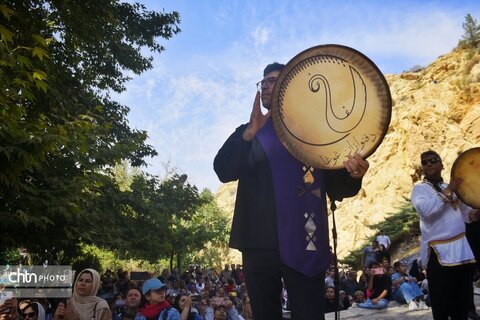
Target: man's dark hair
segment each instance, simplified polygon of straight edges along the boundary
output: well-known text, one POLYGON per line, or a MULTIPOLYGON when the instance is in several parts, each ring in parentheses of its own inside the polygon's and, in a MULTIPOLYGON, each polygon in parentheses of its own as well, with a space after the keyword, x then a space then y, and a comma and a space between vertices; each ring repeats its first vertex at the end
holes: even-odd
POLYGON ((432 156, 432 155, 436 157, 440 162, 442 161, 440 156, 435 151, 430 150, 423 152, 420 157, 421 159, 421 160, 428 156, 432 156))
POLYGON ((269 73, 273 71, 280 71, 286 66, 283 64, 281 64, 277 62, 274 62, 274 63, 267 65, 264 70, 264 76, 269 73))

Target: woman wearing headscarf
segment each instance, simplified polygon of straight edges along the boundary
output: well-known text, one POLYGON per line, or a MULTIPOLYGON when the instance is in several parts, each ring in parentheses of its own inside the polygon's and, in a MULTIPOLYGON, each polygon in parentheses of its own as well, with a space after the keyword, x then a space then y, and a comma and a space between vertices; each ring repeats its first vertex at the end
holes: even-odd
POLYGON ((29 304, 23 309, 22 315, 24 320, 45 320, 45 310, 43 306, 39 303, 38 302, 34 302, 29 304))
POLYGON ((100 286, 100 275, 95 269, 85 269, 79 273, 77 280, 75 281, 73 297, 67 301, 67 305, 60 303, 55 312, 54 316, 54 320, 106 320, 110 320, 112 319, 110 310, 107 302, 99 297, 96 296, 100 286))

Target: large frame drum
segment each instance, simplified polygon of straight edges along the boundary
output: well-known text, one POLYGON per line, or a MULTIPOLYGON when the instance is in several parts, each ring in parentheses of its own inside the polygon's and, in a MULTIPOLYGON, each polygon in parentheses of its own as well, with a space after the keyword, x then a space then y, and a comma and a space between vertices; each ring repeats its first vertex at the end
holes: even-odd
POLYGON ((350 155, 359 154, 363 159, 372 154, 382 142, 390 124, 392 103, 389 87, 383 75, 374 63, 360 52, 345 46, 330 44, 313 47, 300 53, 289 61, 276 80, 272 95, 272 118, 275 129, 280 139, 289 152, 305 164, 318 168, 329 169, 343 168, 343 162, 350 155))
POLYGON ((451 180, 458 178, 463 180, 457 189, 456 194, 462 201, 473 208, 480 209, 480 147, 476 147, 463 152, 455 161, 452 167, 451 174, 451 180))

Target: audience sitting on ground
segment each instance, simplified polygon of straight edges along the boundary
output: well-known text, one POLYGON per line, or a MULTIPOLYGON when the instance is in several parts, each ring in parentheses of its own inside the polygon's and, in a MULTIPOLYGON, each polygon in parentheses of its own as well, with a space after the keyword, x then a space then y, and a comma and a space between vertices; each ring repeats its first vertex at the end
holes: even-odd
MULTIPOLYGON (((252 320, 252 316, 249 297, 244 282, 237 284, 233 278, 228 278, 224 284, 213 269, 206 269, 204 273, 199 266, 190 266, 188 270, 179 277, 172 277, 166 268, 157 279, 151 274, 152 278, 145 281, 141 289, 129 287, 137 285, 137 281, 129 281, 125 297, 118 293, 110 301, 110 314, 114 320, 144 320, 152 318, 156 320, 165 318, 169 320, 185 320, 189 319, 200 320, 225 319, 230 320, 252 320), (188 283, 189 291, 184 282, 188 283)), ((385 271, 390 268, 388 259, 384 257, 381 263, 375 262, 370 264, 366 271, 359 276, 361 281, 357 282, 357 272, 346 268, 340 269, 338 274, 344 277, 340 282, 338 305, 335 305, 335 290, 333 284, 335 270, 332 266, 327 272, 326 283, 332 283, 326 290, 325 299, 325 312, 333 312, 337 310, 345 310, 352 306, 356 307, 380 309, 388 306, 388 300, 393 299, 403 304, 408 304, 410 310, 427 309, 428 300, 424 301, 424 297, 428 292, 427 280, 422 281, 422 290, 413 275, 408 274, 405 261, 394 263, 396 273, 389 274, 385 271), (389 294, 393 288, 393 295, 389 294)), ((36 300, 26 301, 19 302, 18 310, 20 315, 34 313, 42 315, 40 307, 37 312, 34 305, 27 311, 26 307, 36 300)), ((107 286, 113 282, 112 273, 108 270, 104 276, 107 286)), ((86 276, 94 282, 95 275, 91 272, 82 271, 80 275, 86 276)), ((54 320, 62 318, 61 310, 65 313, 65 306, 58 308, 54 320)), ((47 307, 50 303, 56 308, 58 301, 54 299, 45 299, 47 307)), ((411 270, 419 270, 423 277, 422 269, 414 262, 411 270)), ((233 275, 237 276, 241 272, 241 268, 235 268, 233 275)), ((73 309, 68 306, 69 312, 65 319, 69 320, 73 309)), ((85 290, 80 290, 76 296, 87 294, 85 290)), ((102 311, 102 319, 109 319, 102 311)), ((127 279, 128 274, 123 271, 121 273, 127 279)), ((100 277, 97 272, 98 281, 100 286, 100 277)), ((45 320, 50 320, 46 315, 45 320)), ((94 293, 92 288, 90 295, 94 293)))
POLYGON ((31 302, 30 304, 26 306, 22 313, 23 319, 40 320, 45 320, 45 310, 41 303, 35 302, 31 302))
POLYGON ((79 273, 74 285, 73 297, 67 300, 66 306, 64 303, 59 303, 52 319, 57 320, 63 319, 68 320, 74 319, 87 320, 94 318, 104 320, 111 320, 112 318, 111 311, 107 302, 103 299, 97 296, 100 286, 100 275, 95 269, 85 269, 79 273))
POLYGON ((213 320, 227 320, 227 309, 225 305, 217 305, 214 309, 214 316, 213 320))
POLYGON ((235 282, 234 278, 228 278, 227 281, 226 285, 224 286, 224 290, 227 295, 232 292, 236 292, 237 288, 237 286, 235 282))
POLYGON ((396 301, 402 304, 409 304, 409 310, 428 309, 427 305, 425 304, 424 297, 423 293, 417 283, 417 278, 410 276, 407 272, 407 261, 398 261, 393 264, 396 271, 391 277, 393 296, 396 301))
POLYGON ((362 272, 359 279, 358 284, 358 290, 363 292, 365 295, 367 287, 368 283, 367 283, 368 281, 367 277, 366 272, 362 272))
POLYGON ((244 282, 244 275, 241 263, 236 265, 235 280, 237 284, 245 283, 244 282))
POLYGON ((224 279, 225 280, 221 280, 223 284, 224 283, 225 283, 228 278, 231 278, 232 272, 231 272, 229 264, 225 264, 225 265, 224 269, 220 272, 220 276, 219 274, 220 279, 224 279))
MULTIPOLYGON (((51 320, 53 316, 45 311, 50 308, 55 311, 54 319, 77 320, 103 319, 125 320, 164 319, 173 320, 183 318, 180 312, 173 307, 174 304, 182 312, 186 310, 187 318, 212 320, 214 316, 214 307, 221 304, 217 317, 222 317, 222 310, 226 310, 227 320, 234 320, 251 319, 251 310, 246 288, 243 282, 238 285, 231 277, 227 284, 220 282, 218 275, 213 268, 204 273, 199 266, 191 266, 178 278, 178 268, 171 276, 166 268, 158 278, 151 272, 147 281, 137 279, 129 281, 128 272, 118 269, 119 278, 124 282, 124 296, 114 284, 118 283, 112 271, 107 270, 102 278, 94 269, 87 269, 80 272, 74 287, 74 297, 65 304, 62 299, 25 299, 18 301, 14 299, 8 299, 0 305, 0 318, 4 315, 1 310, 9 308, 7 318, 13 320, 22 319, 22 315, 26 314, 28 319, 41 320, 51 320), (185 281, 189 283, 190 288, 202 289, 202 295, 187 293, 185 281), (107 301, 97 296, 113 293, 112 297, 107 301), (218 299, 217 304, 210 305, 209 295, 218 299), (136 288, 138 282, 142 289, 136 288), (102 284, 104 291, 100 292, 102 284), (216 281, 215 285, 212 280, 216 281)), ((235 269, 237 278, 243 279, 243 272, 240 264, 235 269)))
POLYGON ((382 309, 388 307, 389 299, 389 293, 391 285, 390 277, 388 277, 383 269, 377 261, 372 261, 367 269, 367 273, 368 283, 366 291, 367 300, 363 303, 359 303, 358 307, 362 308, 375 309, 382 309))
MULTIPOLYGON (((356 306, 360 303, 366 302, 365 301, 365 295, 363 291, 356 291, 353 297, 354 303, 358 304, 356 306)), ((354 305, 352 302, 352 306, 355 306, 354 305)))
POLYGON ((212 320, 214 316, 214 310, 210 305, 210 300, 208 299, 202 299, 198 305, 197 308, 200 316, 202 320, 212 320))
MULTIPOLYGON (((221 306, 225 307, 225 311, 227 314, 227 319, 230 320, 241 320, 240 314, 236 308, 233 303, 229 298, 225 297, 224 299, 223 297, 223 301, 217 300, 213 300, 212 299, 211 304, 215 311, 216 309, 217 311, 217 307, 221 306)), ((216 313, 213 314, 216 315, 216 313)))
POLYGON ((127 291, 127 295, 125 301, 125 308, 112 319, 116 320, 120 320, 135 319, 135 318, 139 312, 140 305, 142 301, 142 294, 139 288, 132 288, 127 291))
POLYGON ((179 294, 175 299, 173 306, 181 315, 181 319, 184 320, 201 320, 201 316, 199 315, 198 310, 192 307, 192 302, 191 297, 186 294, 179 294))
POLYGON ((325 313, 335 312, 336 310, 340 310, 336 304, 335 301, 335 289, 333 286, 329 286, 326 288, 325 295, 325 308, 324 306, 325 313))
POLYGON ((338 279, 339 277, 339 283, 341 284, 346 277, 346 274, 344 269, 339 269, 339 274, 338 279))
POLYGON ((196 283, 195 283, 197 291, 200 294, 202 294, 206 287, 206 285, 204 277, 200 275, 201 276, 196 276, 196 283))
POLYGON ((187 289, 187 294, 192 295, 199 295, 200 293, 200 291, 199 291, 195 281, 194 279, 190 279, 188 280, 187 289))
POLYGON ((325 313, 335 312, 337 310, 345 310, 349 308, 350 306, 349 300, 347 298, 345 292, 341 289, 339 296, 340 298, 338 306, 335 302, 335 289, 333 286, 329 286, 326 290, 325 299, 325 313))
MULTIPOLYGON (((420 288, 423 294, 424 294, 425 302, 429 307, 431 306, 430 301, 430 299, 428 287, 428 281, 426 277, 421 283, 420 288)), ((426 272, 426 270, 423 270, 424 275, 426 272)))
POLYGON ((344 290, 348 296, 353 297, 355 293, 358 289, 357 275, 357 271, 351 270, 347 272, 347 278, 342 281, 341 286, 342 290, 344 290))
POLYGON ((391 266, 389 257, 383 257, 382 260, 378 260, 381 262, 381 266, 385 271, 386 274, 390 276, 395 272, 393 266, 391 266))
POLYGON ((125 308, 125 302, 121 294, 118 293, 114 295, 114 297, 110 302, 110 309, 112 313, 112 317, 114 320, 117 316, 117 315, 123 312, 125 308))
POLYGON ((351 307, 350 298, 349 298, 344 290, 340 290, 339 293, 339 302, 340 310, 346 310, 350 308, 351 307))
POLYGON ((417 279, 418 283, 421 283, 426 277, 424 274, 423 269, 420 265, 419 266, 418 259, 414 259, 412 262, 411 266, 408 273, 409 274, 417 279))
POLYGON ((107 269, 101 278, 101 284, 99 290, 99 296, 104 299, 108 301, 110 301, 114 297, 116 289, 117 280, 112 270, 108 269, 107 269))
POLYGON ((161 283, 166 283, 171 280, 171 279, 168 269, 163 269, 161 273, 157 278, 161 281, 163 282, 161 283))
POLYGON ((327 275, 325 279, 325 288, 331 287, 333 286, 334 288, 335 267, 330 267, 328 270, 327 275))
POLYGON ((142 293, 146 301, 146 302, 140 309, 139 315, 137 315, 136 320, 158 319, 175 320, 181 320, 180 314, 175 308, 171 307, 170 303, 165 300, 166 296, 166 291, 167 287, 161 281, 156 278, 152 278, 145 281, 142 287, 142 293))

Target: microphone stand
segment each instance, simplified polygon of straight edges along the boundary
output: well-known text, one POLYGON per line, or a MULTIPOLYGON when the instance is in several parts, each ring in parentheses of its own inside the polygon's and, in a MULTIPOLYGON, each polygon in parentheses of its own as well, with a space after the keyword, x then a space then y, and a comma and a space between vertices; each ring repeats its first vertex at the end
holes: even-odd
POLYGON ((335 274, 334 276, 335 306, 335 320, 340 320, 339 301, 339 290, 340 286, 339 279, 339 275, 337 255, 337 234, 335 216, 335 211, 337 207, 334 200, 331 199, 331 204, 330 209, 332 213, 332 227, 333 249, 333 258, 335 274))

